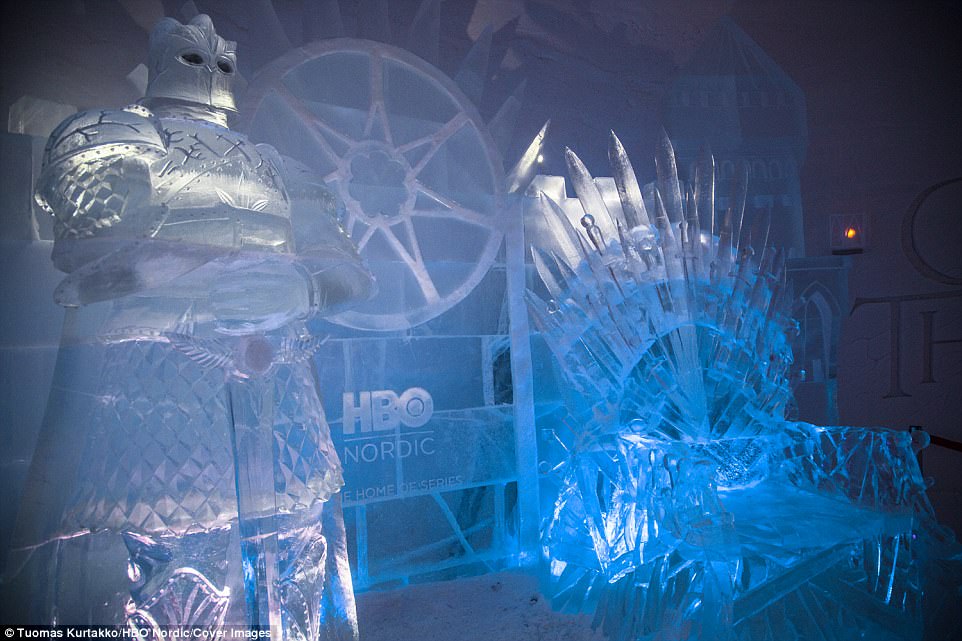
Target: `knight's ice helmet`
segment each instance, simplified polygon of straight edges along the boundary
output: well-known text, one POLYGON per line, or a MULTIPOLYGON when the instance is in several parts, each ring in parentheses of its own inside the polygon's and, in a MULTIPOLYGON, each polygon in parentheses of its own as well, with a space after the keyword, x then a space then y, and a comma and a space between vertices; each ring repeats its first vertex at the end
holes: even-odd
POLYGON ((187 24, 183 24, 172 18, 164 18, 155 25, 149 39, 147 99, 163 98, 179 100, 208 106, 223 110, 236 111, 232 87, 237 76, 236 55, 236 43, 224 39, 217 34, 210 18, 204 14, 198 14, 187 24))

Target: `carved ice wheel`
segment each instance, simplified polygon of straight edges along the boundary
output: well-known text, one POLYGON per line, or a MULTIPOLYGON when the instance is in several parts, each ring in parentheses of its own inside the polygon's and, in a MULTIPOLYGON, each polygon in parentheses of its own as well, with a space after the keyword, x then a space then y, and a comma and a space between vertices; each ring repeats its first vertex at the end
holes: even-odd
POLYGON ((262 70, 249 90, 243 115, 251 138, 268 143, 311 167, 344 202, 347 214, 342 222, 379 282, 379 293, 373 300, 329 320, 363 330, 404 330, 434 318, 458 303, 474 289, 496 258, 502 241, 501 206, 503 171, 501 160, 476 109, 451 79, 423 60, 397 47, 366 40, 336 39, 312 43, 292 51, 262 70))

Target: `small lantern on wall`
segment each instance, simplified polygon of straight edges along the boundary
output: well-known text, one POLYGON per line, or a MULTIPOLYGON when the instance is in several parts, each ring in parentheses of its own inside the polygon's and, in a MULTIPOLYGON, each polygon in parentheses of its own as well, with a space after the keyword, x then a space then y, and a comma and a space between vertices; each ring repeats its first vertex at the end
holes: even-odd
POLYGON ((832 254, 839 255, 863 253, 868 243, 868 230, 867 219, 864 214, 837 214, 831 216, 830 227, 830 241, 832 254))

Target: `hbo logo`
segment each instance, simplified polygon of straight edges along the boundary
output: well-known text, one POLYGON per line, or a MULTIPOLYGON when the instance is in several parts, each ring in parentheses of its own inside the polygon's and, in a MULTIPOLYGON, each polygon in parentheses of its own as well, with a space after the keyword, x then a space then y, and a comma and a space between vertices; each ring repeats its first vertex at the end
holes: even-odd
POLYGON ((395 430, 400 424, 410 427, 421 427, 429 421, 433 413, 433 399, 427 391, 418 387, 407 389, 399 396, 391 390, 348 392, 343 393, 343 430, 346 435, 356 433, 358 426, 360 432, 395 430))

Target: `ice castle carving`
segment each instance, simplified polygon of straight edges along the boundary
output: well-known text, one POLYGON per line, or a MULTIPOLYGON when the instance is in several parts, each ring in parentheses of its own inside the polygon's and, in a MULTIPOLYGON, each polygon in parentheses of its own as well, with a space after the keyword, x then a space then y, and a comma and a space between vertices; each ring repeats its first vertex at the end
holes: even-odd
POLYGON ((547 458, 554 465, 545 478, 554 484, 542 529, 545 588, 557 608, 589 612, 610 639, 907 639, 920 638, 944 599, 958 598, 957 589, 939 585, 934 560, 957 552, 952 535, 936 523, 915 457, 918 445, 908 433, 879 429, 817 426, 785 420, 795 323, 788 315, 793 296, 786 286, 783 254, 768 244, 768 220, 743 221, 747 168, 740 168, 725 216, 715 216, 715 168, 710 152, 700 155, 691 187, 679 182, 671 142, 664 136, 656 157, 657 181, 643 190, 618 139, 612 134, 609 153, 614 179, 593 179, 573 151, 565 152, 576 199, 540 197, 545 241, 532 252, 543 287, 529 293, 530 312, 568 382, 567 417, 551 425, 547 458))
POLYGON ((68 119, 51 134, 37 188, 37 202, 55 217, 54 264, 66 274, 54 296, 68 311, 47 415, 31 472, 16 535, 15 566, 36 594, 55 595, 38 617, 49 622, 127 623, 142 636, 156 636, 163 625, 215 628, 227 622, 270 628, 273 638, 354 638, 357 632, 338 493, 343 478, 320 401, 311 358, 321 342, 306 331, 305 320, 341 310, 372 293, 373 280, 335 219, 335 197, 312 181, 300 165, 226 127, 236 72, 235 44, 218 37, 208 16, 199 15, 185 25, 166 18, 151 33, 147 97, 127 108, 83 112, 68 119))

